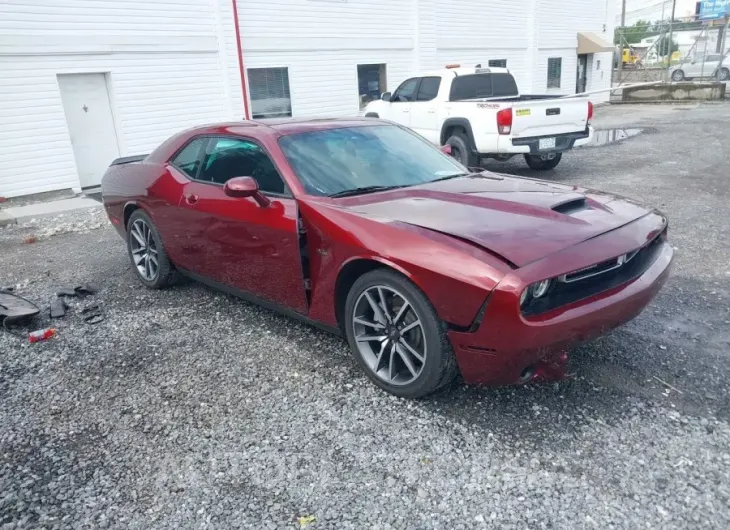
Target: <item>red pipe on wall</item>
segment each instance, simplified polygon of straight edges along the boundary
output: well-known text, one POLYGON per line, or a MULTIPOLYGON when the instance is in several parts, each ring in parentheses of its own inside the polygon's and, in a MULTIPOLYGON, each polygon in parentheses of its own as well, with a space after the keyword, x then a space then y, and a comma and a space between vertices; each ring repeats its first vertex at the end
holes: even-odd
POLYGON ((239 22, 237 7, 237 0, 232 0, 232 5, 237 48, 239 68, 240 73, 244 110, 244 116, 247 120, 251 118, 248 105, 246 80, 244 68, 243 55, 241 41, 239 22))

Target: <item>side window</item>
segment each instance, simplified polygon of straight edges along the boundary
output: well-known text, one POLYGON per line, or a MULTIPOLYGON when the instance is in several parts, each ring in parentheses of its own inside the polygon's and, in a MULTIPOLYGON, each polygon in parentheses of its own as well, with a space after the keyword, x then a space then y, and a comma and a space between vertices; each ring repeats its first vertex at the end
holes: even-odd
POLYGON ((400 85, 396 91, 392 100, 394 102, 409 102, 415 100, 415 94, 420 78, 413 78, 405 81, 400 85))
POLYGON ((421 82, 416 99, 418 101, 429 101, 435 99, 438 93, 441 81, 441 77, 424 77, 421 82))
POLYGON ((471 75, 462 75, 455 78, 452 82, 450 93, 450 101, 456 101, 489 97, 493 96, 492 81, 492 74, 473 74, 471 75))
POLYGON ((285 185, 273 163, 265 152, 255 143, 247 140, 232 138, 212 138, 205 149, 205 155, 202 168, 198 180, 222 184, 234 177, 249 176, 257 180, 260 191, 281 194, 285 193, 285 185))
POLYGON ((188 143, 171 161, 171 164, 183 172, 192 179, 196 178, 200 164, 203 147, 207 141, 207 138, 196 138, 188 143))
POLYGON ((721 57, 721 55, 713 54, 715 55, 707 55, 706 58, 706 62, 719 62, 721 57))

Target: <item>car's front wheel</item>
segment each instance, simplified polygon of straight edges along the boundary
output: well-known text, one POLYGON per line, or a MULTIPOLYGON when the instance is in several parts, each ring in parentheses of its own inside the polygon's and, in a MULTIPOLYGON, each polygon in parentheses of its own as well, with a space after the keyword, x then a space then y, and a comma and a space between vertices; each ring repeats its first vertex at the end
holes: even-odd
POLYGON ((143 210, 139 209, 133 212, 127 224, 127 244, 129 256, 136 274, 142 283, 147 287, 157 289, 165 287, 173 282, 176 277, 176 271, 166 253, 158 232, 148 215, 143 210))
POLYGON ((356 359, 368 376, 377 386, 399 397, 416 398, 424 396, 452 381, 456 374, 457 366, 444 324, 438 317, 432 305, 423 293, 410 281, 396 272, 384 269, 377 269, 361 276, 351 288, 346 301, 344 327, 349 344, 356 359))
POLYGON ((554 154, 540 155, 525 155, 525 159, 529 167, 534 170, 547 170, 554 169, 559 163, 562 157, 562 153, 552 153, 554 154))

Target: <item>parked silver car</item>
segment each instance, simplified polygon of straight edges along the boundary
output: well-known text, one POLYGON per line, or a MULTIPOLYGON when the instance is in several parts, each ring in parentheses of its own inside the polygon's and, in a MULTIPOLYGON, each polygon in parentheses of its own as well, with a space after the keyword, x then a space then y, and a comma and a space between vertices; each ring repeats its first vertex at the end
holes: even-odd
POLYGON ((671 79, 674 81, 681 81, 685 79, 690 79, 704 77, 712 77, 720 81, 726 81, 730 80, 730 56, 726 56, 722 62, 722 54, 708 54, 706 55, 697 57, 691 61, 677 66, 670 70, 671 79))

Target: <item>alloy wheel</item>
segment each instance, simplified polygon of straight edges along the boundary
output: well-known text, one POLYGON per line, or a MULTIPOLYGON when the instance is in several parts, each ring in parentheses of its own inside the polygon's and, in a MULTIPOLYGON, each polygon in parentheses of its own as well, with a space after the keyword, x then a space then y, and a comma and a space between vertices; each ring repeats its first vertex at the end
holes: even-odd
POLYGON ((131 252, 133 260, 138 272, 143 279, 147 281, 154 281, 157 276, 159 269, 158 253, 154 237, 150 228, 143 219, 138 219, 133 222, 130 232, 131 237, 130 242, 131 252))
POLYGON ((377 285, 368 288, 360 294, 355 304, 352 318, 353 334, 358 350, 369 369, 379 378, 389 384, 399 386, 409 384, 419 377, 425 365, 427 353, 425 331, 420 319, 412 305, 403 294, 390 287, 377 285))

